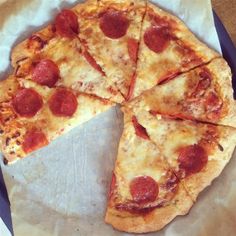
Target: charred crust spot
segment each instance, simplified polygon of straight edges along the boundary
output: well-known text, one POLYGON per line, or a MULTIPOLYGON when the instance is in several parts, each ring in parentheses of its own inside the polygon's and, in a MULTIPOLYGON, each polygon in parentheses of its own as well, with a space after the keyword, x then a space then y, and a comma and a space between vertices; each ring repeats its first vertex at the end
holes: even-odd
POLYGON ((21 144, 22 143, 18 140, 16 140, 16 143, 19 147, 21 144))
POLYGON ((8 122, 11 120, 11 117, 8 117, 4 120, 6 124, 8 122))
POLYGON ((217 145, 220 151, 223 152, 224 150, 223 146, 219 143, 217 145))
POLYGON ((16 61, 16 64, 19 64, 24 61, 28 59, 28 57, 24 57, 16 61))
POLYGON ((19 73, 20 67, 20 65, 17 65, 17 68, 15 70, 15 75, 17 78, 21 77, 19 73))
POLYGON ((17 131, 12 137, 13 139, 17 139, 16 138, 20 137, 20 135, 21 135, 19 131, 17 131))
POLYGON ((0 131, 0 135, 4 133, 4 132, 1 128, 0 131))
POLYGON ((4 156, 3 161, 4 165, 8 165, 9 162, 4 156))
POLYGON ((8 145, 9 147, 10 141, 11 139, 8 137, 7 137, 5 142, 7 147, 8 145))
POLYGON ((11 150, 10 155, 14 155, 15 153, 16 152, 12 151, 11 150))

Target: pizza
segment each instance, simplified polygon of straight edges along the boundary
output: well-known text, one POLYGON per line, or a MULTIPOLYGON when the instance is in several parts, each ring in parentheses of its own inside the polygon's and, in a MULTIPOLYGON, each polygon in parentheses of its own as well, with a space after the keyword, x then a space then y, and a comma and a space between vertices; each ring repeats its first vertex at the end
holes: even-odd
POLYGON ((192 200, 168 164, 162 152, 155 143, 151 141, 144 127, 139 124, 137 118, 131 111, 124 112, 124 130, 119 144, 118 155, 115 168, 113 174, 109 196, 108 207, 105 219, 107 223, 111 224, 116 228, 122 231, 140 233, 149 232, 159 230, 171 221, 175 216, 186 214, 193 204, 192 200))
POLYGON ((5 159, 5 163, 10 164, 28 155, 34 151, 47 145, 59 136, 69 131, 75 127, 89 120, 98 114, 107 110, 116 104, 109 101, 89 94, 79 93, 69 88, 61 87, 50 88, 36 84, 27 79, 18 83, 15 77, 11 77, 4 81, 3 82, 3 86, 0 86, 0 94, 4 94, 4 98, 1 98, 0 107, 0 120, 1 148, 5 159))
POLYGON ((219 127, 214 125, 185 120, 175 119, 165 115, 159 115, 155 116, 144 110, 135 113, 127 107, 123 108, 124 114, 124 131, 120 141, 117 160, 111 183, 106 221, 120 230, 129 232, 142 233, 159 230, 167 224, 177 215, 186 214, 196 200, 200 192, 206 187, 218 176, 229 161, 234 150, 236 139, 236 129, 229 127, 219 127))
MULTIPOLYGON (((101 67, 96 62, 94 58, 90 55, 86 46, 81 41, 79 37, 80 33, 80 21, 79 17, 76 13, 76 8, 71 10, 65 9, 56 16, 53 23, 40 31, 33 34, 26 40, 15 47, 12 51, 11 59, 15 77, 19 80, 29 80, 34 82, 37 84, 51 88, 56 86, 59 87, 66 87, 74 90, 75 91, 93 95, 116 102, 121 103, 124 99, 112 81, 107 77, 105 75, 101 67)), ((86 4, 86 9, 91 10, 92 6, 86 4)))
POLYGON ((129 99, 137 96, 145 90, 149 89, 162 82, 177 76, 182 73, 190 70, 196 67, 209 62, 213 59, 220 56, 218 54, 199 41, 179 19, 148 2, 146 13, 143 23, 141 37, 136 74, 132 82, 129 95, 129 99))
POLYGON ((119 147, 117 159, 112 176, 105 221, 116 229, 132 233, 144 233, 160 230, 173 220, 176 216, 187 214, 201 191, 209 185, 222 171, 231 158, 236 142, 236 107, 231 84, 232 74, 227 62, 216 52, 198 40, 190 30, 176 17, 145 0, 88 0, 70 9, 64 9, 56 15, 52 23, 35 33, 12 49, 11 60, 13 71, 6 80, 0 82, 0 147, 3 154, 5 164, 11 164, 50 144, 54 140, 75 127, 88 121, 119 103, 124 114, 124 128, 119 147))
POLYGON ((197 199, 198 194, 216 178, 222 171, 229 161, 235 148, 236 136, 236 129, 231 127, 226 127, 205 123, 188 120, 183 120, 164 115, 154 115, 147 111, 140 111, 134 114, 139 123, 148 135, 149 139, 153 141, 160 149, 170 167, 184 186, 188 193, 194 201, 197 199))
POLYGON ((89 52, 100 66, 107 77, 114 83, 125 99, 127 99, 131 82, 136 70, 141 29, 141 25, 143 20, 146 8, 146 0, 100 0, 97 9, 93 9, 96 13, 90 18, 89 9, 81 10, 80 5, 75 8, 81 22, 81 30, 79 35, 81 39, 87 47, 89 52))
POLYGON ((208 64, 196 68, 188 72, 182 74, 176 77, 172 80, 155 87, 145 92, 141 95, 127 104, 131 108, 136 110, 143 109, 149 111, 154 114, 163 114, 184 119, 196 120, 229 126, 236 127, 236 115, 235 102, 233 96, 231 71, 225 60, 221 58, 217 58, 208 64))

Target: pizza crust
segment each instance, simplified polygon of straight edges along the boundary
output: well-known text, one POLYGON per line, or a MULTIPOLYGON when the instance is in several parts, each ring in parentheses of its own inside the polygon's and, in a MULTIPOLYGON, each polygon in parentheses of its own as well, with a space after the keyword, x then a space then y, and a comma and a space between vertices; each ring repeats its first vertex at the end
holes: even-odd
POLYGON ((229 162, 233 154, 235 148, 236 142, 236 129, 228 127, 219 127, 220 135, 218 142, 221 147, 220 148, 216 148, 212 154, 207 158, 209 159, 206 167, 200 172, 196 174, 190 176, 182 180, 183 184, 194 201, 196 201, 199 194, 202 191, 208 186, 211 185, 212 181, 219 176, 225 167, 229 162), (221 148, 223 148, 223 152, 222 150, 221 148))
POLYGON ((235 101, 233 96, 232 79, 232 73, 230 68, 226 61, 222 58, 219 58, 214 60, 206 67, 215 75, 216 81, 216 83, 218 83, 220 88, 222 99, 224 102, 225 109, 226 111, 226 115, 222 117, 218 123, 224 125, 234 127, 236 128, 236 101, 235 101))
POLYGON ((171 202, 168 206, 158 208, 146 215, 131 215, 133 214, 128 215, 108 206, 105 218, 105 222, 112 225, 115 229, 126 232, 131 233, 146 233, 160 230, 172 221, 176 216, 185 215, 188 213, 193 204, 193 202, 187 194, 184 189, 182 185, 179 185, 179 189, 174 199, 173 198, 171 202))

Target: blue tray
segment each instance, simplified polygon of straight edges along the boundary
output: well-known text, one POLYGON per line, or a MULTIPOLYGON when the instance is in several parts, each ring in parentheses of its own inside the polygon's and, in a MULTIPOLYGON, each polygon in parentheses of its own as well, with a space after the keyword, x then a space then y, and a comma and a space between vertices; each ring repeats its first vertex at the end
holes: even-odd
MULTIPOLYGON (((218 33, 222 50, 223 55, 224 57, 228 62, 231 68, 233 73, 233 77, 232 82, 234 90, 234 95, 236 99, 236 49, 225 28, 219 18, 214 11, 214 16, 216 28, 218 33)), ((12 224, 10 210, 10 204, 8 198, 7 191, 4 182, 1 170, 1 166, 0 169, 0 217, 1 217, 8 228, 12 233, 13 235, 13 231, 12 224)))

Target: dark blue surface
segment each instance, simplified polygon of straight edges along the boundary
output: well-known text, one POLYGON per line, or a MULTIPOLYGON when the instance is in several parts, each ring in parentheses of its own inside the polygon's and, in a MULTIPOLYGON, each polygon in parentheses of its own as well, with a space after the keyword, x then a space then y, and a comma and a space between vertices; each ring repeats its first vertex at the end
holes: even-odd
MULTIPOLYGON (((216 14, 214 12, 214 16, 216 28, 218 33, 221 45, 222 51, 224 57, 228 62, 232 70, 233 74, 233 80, 232 82, 235 93, 235 98, 236 96, 236 49, 233 44, 233 43, 228 34, 225 28, 216 14)), ((6 188, 4 182, 1 170, 1 166, 0 169, 0 216, 3 220, 11 232, 13 233, 11 217, 10 210, 10 206, 9 202, 6 188)))
POLYGON ((226 59, 230 66, 232 70, 233 74, 232 84, 234 89, 234 98, 236 98, 236 49, 231 39, 224 26, 215 12, 214 13, 214 17, 215 23, 219 38, 222 50, 223 56, 226 59))
MULTIPOLYGON (((3 220, 6 225, 12 234, 13 234, 12 222, 11 218, 10 209, 10 205, 8 197, 6 188, 3 177, 1 169, 1 166, 0 169, 0 216, 3 220)), ((2 236, 1 234, 0 236, 2 236)))

